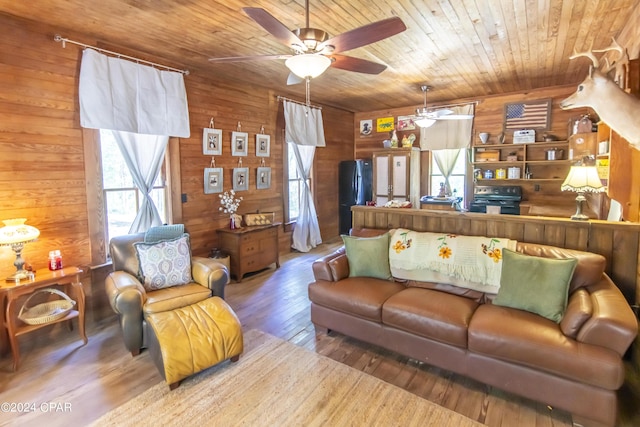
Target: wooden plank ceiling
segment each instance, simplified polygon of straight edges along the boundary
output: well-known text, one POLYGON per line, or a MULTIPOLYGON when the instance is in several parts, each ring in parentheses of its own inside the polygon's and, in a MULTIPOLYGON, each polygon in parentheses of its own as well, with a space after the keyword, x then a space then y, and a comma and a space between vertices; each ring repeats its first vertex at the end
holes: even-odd
MULTIPOLYGON (((380 75, 369 75, 331 68, 311 83, 312 102, 336 106, 352 111, 368 111, 419 104, 424 100, 419 85, 427 83, 435 87, 429 94, 429 101, 435 102, 577 83, 586 75, 589 62, 586 58, 568 60, 573 50, 581 51, 608 46, 612 36, 618 36, 640 0, 310 0, 310 26, 327 31, 332 36, 381 19, 398 15, 406 25, 408 30, 389 39, 350 51, 345 54, 386 64, 388 68, 380 75)), ((97 42, 109 47, 125 49, 124 53, 135 53, 198 73, 267 86, 280 94, 300 99, 304 97, 304 85, 286 86, 288 72, 282 60, 211 64, 207 58, 264 54, 287 54, 292 53, 244 13, 241 7, 262 7, 291 29, 305 26, 305 0, 42 0, 36 1, 0 0, 0 12, 52 25, 64 37, 69 37, 68 33, 81 35, 80 42, 97 42)))

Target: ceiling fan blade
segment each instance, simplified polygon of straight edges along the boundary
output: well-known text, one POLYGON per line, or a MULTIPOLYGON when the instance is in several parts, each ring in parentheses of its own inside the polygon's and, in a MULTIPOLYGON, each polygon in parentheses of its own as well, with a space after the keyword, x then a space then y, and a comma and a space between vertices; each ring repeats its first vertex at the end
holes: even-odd
POLYGON ((333 61, 330 67, 367 74, 378 74, 385 70, 388 66, 367 60, 344 55, 339 55, 330 55, 333 61))
POLYGON ((252 56, 241 56, 233 57, 211 58, 208 60, 211 62, 234 62, 255 61, 269 60, 280 59, 287 59, 293 55, 254 55, 252 56))
POLYGON ((292 73, 289 73, 287 80, 287 85, 294 85, 302 83, 305 81, 304 79, 291 72, 292 73))
POLYGON ((291 31, 287 27, 265 10, 261 8, 247 7, 241 9, 251 18, 282 43, 290 48, 294 45, 300 48, 306 50, 304 43, 291 31))
POLYGON ((322 43, 321 48, 325 46, 332 46, 334 47, 332 52, 336 53, 353 49, 379 41, 392 36, 406 30, 406 26, 399 17, 393 17, 387 19, 375 22, 346 32, 338 35, 322 43))

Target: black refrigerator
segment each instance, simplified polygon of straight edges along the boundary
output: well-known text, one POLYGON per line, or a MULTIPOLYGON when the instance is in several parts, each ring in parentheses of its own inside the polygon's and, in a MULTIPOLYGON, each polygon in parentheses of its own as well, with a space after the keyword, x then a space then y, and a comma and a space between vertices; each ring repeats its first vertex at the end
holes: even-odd
POLYGON ((359 159, 351 161, 341 161, 339 167, 339 230, 340 234, 348 234, 352 224, 352 219, 351 206, 356 205, 365 205, 367 201, 372 201, 372 191, 373 169, 371 159, 359 159))

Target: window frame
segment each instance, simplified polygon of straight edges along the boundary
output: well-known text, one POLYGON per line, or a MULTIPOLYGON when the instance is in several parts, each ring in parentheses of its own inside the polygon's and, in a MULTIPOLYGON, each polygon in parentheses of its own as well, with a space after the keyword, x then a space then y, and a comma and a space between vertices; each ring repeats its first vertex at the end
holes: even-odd
MULTIPOLYGON (((464 187, 461 189, 457 189, 456 197, 462 197, 462 203, 465 203, 466 199, 467 191, 469 185, 468 150, 462 149, 457 161, 458 162, 463 162, 462 167, 465 173, 452 173, 451 177, 462 177, 464 187)), ((436 163, 433 154, 435 150, 430 150, 428 158, 429 164, 429 171, 427 183, 429 189, 428 193, 432 193, 435 189, 434 184, 434 177, 441 177, 444 181, 444 176, 441 172, 436 163), (433 173, 437 171, 439 173, 433 173)), ((437 190, 434 194, 430 194, 433 196, 437 196, 437 190)))
MULTIPOLYGON (((290 208, 290 183, 294 181, 300 182, 303 178, 290 178, 289 169, 289 155, 291 151, 289 142, 284 144, 283 163, 283 215, 285 224, 295 224, 297 221, 297 217, 293 218, 291 217, 290 208)), ((315 190, 314 185, 315 181, 314 176, 314 165, 312 165, 308 179, 308 184, 311 191, 311 194, 315 202, 315 190)), ((299 205, 300 192, 298 190, 298 207, 299 205)), ((297 165, 296 168, 296 175, 298 175, 297 170, 297 165)))
MULTIPOLYGON (((96 266, 110 262, 108 251, 106 208, 105 190, 102 183, 103 176, 101 154, 100 130, 83 128, 82 131, 83 137, 86 192, 87 198, 88 227, 89 231, 91 265, 96 266)), ((170 137, 161 172, 164 178, 165 196, 166 222, 170 224, 183 222, 180 206, 180 195, 181 191, 180 178, 180 163, 179 138, 170 137)))

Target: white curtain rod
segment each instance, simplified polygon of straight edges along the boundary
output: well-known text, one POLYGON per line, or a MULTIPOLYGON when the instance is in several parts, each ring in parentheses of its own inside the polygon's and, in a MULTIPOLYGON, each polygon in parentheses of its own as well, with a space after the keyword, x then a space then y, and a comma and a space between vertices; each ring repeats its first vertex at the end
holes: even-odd
POLYGON ((156 67, 164 68, 164 69, 181 73, 185 75, 189 75, 189 70, 182 70, 175 68, 156 63, 133 57, 115 52, 93 46, 61 37, 60 35, 54 35, 54 41, 62 43, 62 47, 65 48, 67 43, 73 44, 87 48, 89 48, 121 58, 125 58, 134 61, 138 63, 142 63, 150 65, 156 67))
POLYGON ((278 95, 277 98, 278 101, 287 101, 301 105, 313 108, 320 109, 321 111, 322 107, 320 106, 313 105, 311 104, 307 105, 306 103, 294 100, 281 96, 278 95))

